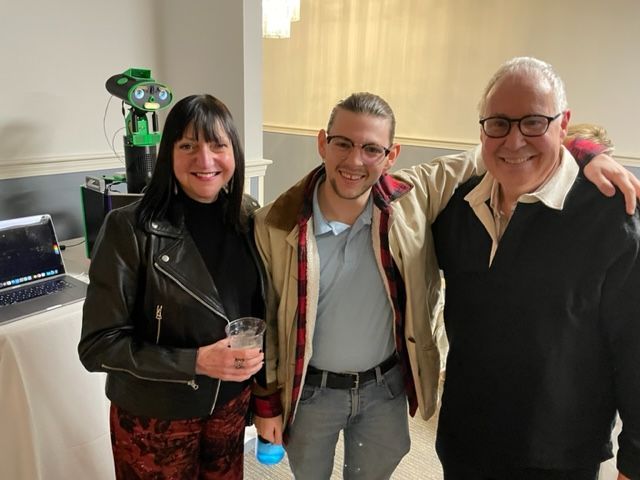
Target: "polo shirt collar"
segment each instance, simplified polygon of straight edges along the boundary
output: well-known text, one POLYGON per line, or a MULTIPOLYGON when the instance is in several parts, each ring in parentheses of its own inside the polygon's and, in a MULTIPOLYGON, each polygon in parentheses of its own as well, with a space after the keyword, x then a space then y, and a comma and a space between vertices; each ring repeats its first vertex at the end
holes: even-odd
MULTIPOLYGON (((318 191, 319 185, 325 181, 326 177, 322 177, 316 182, 313 193, 312 202, 314 229, 315 235, 321 235, 330 232, 337 236, 351 227, 351 225, 336 221, 327 221, 320 209, 318 199, 318 191)), ((372 223, 373 203, 372 195, 369 195, 365 208, 355 221, 353 225, 355 231, 362 227, 372 223)))
MULTIPOLYGON (((565 200, 579 173, 579 168, 575 160, 569 151, 563 145, 561 152, 561 156, 560 165, 552 175, 537 191, 521 195, 518 199, 518 202, 525 203, 534 203, 540 201, 548 207, 557 210, 562 210, 565 200)), ((487 172, 479 184, 466 195, 465 200, 473 207, 490 200, 493 208, 496 205, 498 186, 497 182, 490 172, 487 172)))

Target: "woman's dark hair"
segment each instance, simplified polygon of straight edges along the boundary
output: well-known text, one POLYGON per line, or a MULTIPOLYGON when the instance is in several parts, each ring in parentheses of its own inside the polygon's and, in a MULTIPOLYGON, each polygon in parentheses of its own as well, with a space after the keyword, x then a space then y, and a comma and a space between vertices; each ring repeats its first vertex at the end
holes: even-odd
POLYGON ((239 136, 230 112, 224 103, 209 94, 187 96, 174 105, 168 115, 164 126, 155 167, 151 180, 137 209, 137 219, 141 226, 154 219, 165 219, 180 187, 173 173, 173 145, 182 138, 186 130, 191 126, 196 140, 201 133, 207 142, 224 143, 219 135, 224 132, 232 143, 235 162, 235 171, 228 185, 227 202, 225 212, 225 223, 237 230, 243 230, 246 222, 241 208, 244 189, 244 181, 245 159, 239 136))

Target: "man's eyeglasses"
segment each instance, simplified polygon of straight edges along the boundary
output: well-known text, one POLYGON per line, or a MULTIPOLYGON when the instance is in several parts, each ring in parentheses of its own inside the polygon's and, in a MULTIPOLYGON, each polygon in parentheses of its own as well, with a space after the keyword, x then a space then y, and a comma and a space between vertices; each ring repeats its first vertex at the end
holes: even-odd
POLYGON ((328 136, 327 135, 326 140, 329 147, 335 154, 344 158, 350 155, 354 147, 358 146, 361 150, 361 161, 367 165, 375 165, 388 155, 391 150, 375 143, 362 144, 358 144, 346 137, 338 135, 328 136))
POLYGON ((530 137, 535 137, 544 135, 547 131, 551 122, 562 116, 562 111, 555 116, 533 115, 529 115, 515 119, 501 116, 497 116, 485 118, 479 121, 485 134, 491 138, 501 138, 505 137, 509 134, 513 123, 517 123, 519 129, 523 136, 530 137))

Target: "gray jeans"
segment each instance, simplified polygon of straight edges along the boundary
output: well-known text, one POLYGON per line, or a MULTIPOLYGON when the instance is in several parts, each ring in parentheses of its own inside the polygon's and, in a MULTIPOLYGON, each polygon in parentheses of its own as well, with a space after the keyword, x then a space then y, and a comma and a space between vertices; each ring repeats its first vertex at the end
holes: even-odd
POLYGON ((333 469, 335 447, 341 430, 344 436, 344 456, 343 479, 381 480, 389 478, 403 457, 408 453, 410 446, 406 396, 400 366, 396 365, 383 375, 360 386, 356 389, 333 389, 304 385, 297 412, 289 433, 289 439, 286 449, 290 465, 296 479, 303 480, 329 480, 333 469))

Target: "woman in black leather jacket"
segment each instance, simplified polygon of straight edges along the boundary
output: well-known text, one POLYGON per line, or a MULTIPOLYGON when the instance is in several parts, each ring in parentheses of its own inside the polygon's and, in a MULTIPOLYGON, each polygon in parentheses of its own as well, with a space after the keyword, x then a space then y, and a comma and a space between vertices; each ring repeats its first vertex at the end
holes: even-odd
POLYGON ((153 177, 141 202, 111 212, 104 223, 95 247, 89 274, 90 282, 84 307, 82 333, 78 349, 81 361, 88 370, 107 372, 106 394, 111 401, 110 425, 117 478, 176 478, 241 479, 243 474, 243 445, 245 420, 250 398, 249 381, 264 365, 261 349, 231 349, 223 331, 229 321, 244 316, 264 317, 263 269, 250 237, 250 216, 257 203, 244 195, 244 154, 230 112, 224 104, 210 95, 194 95, 177 102, 167 117, 153 177))

